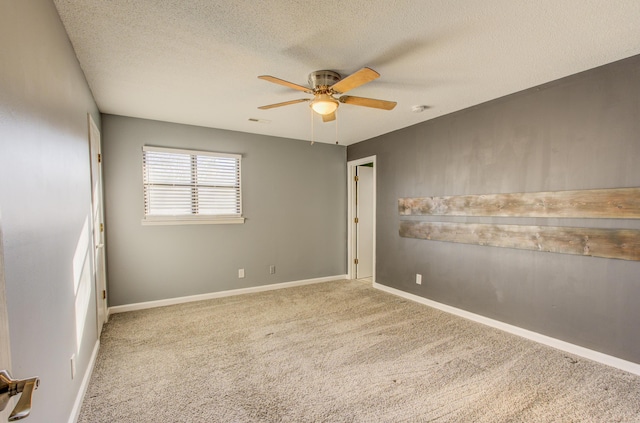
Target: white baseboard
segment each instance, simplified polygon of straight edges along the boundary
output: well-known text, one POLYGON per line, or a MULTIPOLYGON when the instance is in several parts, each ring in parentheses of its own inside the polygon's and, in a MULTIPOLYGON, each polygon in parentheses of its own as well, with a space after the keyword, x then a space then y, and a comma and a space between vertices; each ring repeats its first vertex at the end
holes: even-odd
POLYGON ((99 351, 100 341, 97 339, 94 348, 88 365, 75 401, 70 415, 67 423, 76 423, 81 409, 86 392, 88 388, 89 384, 95 365, 97 356, 99 351))
POLYGON ((337 275, 333 276, 310 279, 280 283, 253 287, 230 290, 189 296, 153 301, 129 304, 125 305, 110 307, 108 311, 108 315, 125 312, 152 308, 178 304, 190 302, 206 300, 231 296, 268 291, 312 284, 347 279, 347 275, 337 275))
POLYGON ((377 283, 373 283, 373 287, 382 291, 419 303, 439 310, 501 330, 575 355, 635 374, 640 376, 640 364, 628 361, 554 338, 531 331, 457 308, 377 283))

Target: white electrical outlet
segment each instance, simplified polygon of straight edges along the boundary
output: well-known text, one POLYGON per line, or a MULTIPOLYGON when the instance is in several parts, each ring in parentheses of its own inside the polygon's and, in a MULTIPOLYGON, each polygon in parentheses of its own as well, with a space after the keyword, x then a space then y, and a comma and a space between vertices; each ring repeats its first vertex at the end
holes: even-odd
POLYGON ((239 269, 238 272, 238 278, 244 278, 245 276, 245 270, 243 269, 239 269))
POLYGON ((421 285, 422 283, 422 275, 420 274, 416 274, 416 284, 421 285))
POLYGON ((74 379, 76 374, 76 366, 75 359, 75 355, 74 353, 71 357, 70 362, 71 360, 71 378, 74 379))
POLYGON ((269 270, 270 272, 270 274, 275 274, 276 272, 276 270, 275 265, 271 265, 269 270))

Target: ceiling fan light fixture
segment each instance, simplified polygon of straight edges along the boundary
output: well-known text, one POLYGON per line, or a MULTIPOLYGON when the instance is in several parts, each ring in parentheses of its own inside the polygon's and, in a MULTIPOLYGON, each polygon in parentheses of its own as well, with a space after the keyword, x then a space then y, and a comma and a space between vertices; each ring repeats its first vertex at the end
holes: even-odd
POLYGON ((396 102, 384 100, 346 95, 341 95, 378 78, 380 74, 367 66, 343 78, 337 72, 326 70, 313 71, 309 75, 309 86, 300 85, 268 75, 262 75, 257 78, 313 95, 313 99, 303 98, 257 107, 261 110, 265 110, 305 102, 309 102, 312 112, 321 115, 323 123, 336 121, 336 111, 340 103, 384 110, 392 110, 397 104, 396 102), (340 95, 339 99, 333 96, 340 95))
POLYGON ((334 99, 334 98, 327 94, 317 94, 310 106, 317 113, 321 115, 329 115, 335 112, 339 105, 338 101, 334 99))

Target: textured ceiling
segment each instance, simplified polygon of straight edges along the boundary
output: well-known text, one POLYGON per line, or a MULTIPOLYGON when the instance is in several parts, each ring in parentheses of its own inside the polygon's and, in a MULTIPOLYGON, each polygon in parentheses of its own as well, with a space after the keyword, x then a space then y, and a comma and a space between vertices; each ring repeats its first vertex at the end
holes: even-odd
POLYGON ((54 0, 101 112, 306 140, 323 142, 335 143, 337 133, 340 144, 348 145, 556 79, 640 53, 640 0, 547 0, 525 1, 503 0, 464 1, 430 0, 325 0, 319 3, 305 0, 256 1, 250 0, 54 0), (342 104, 336 122, 312 121, 308 102, 268 110, 257 110, 257 106, 308 97, 304 93, 257 79, 264 73, 306 86, 309 71, 325 69, 334 70, 345 76, 367 65, 380 73, 381 78, 348 92, 352 95, 398 101, 393 112, 342 104), (415 113, 410 110, 416 105, 430 106, 425 112, 415 113), (250 118, 265 120, 269 123, 253 123, 250 118))

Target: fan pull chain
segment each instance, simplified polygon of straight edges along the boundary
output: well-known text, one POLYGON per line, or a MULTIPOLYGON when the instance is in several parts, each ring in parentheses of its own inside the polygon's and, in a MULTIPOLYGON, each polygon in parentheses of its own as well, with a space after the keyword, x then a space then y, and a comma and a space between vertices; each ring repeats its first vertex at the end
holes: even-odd
POLYGON ((314 118, 313 114, 314 114, 313 110, 310 108, 309 107, 311 119, 311 141, 310 145, 314 145, 315 141, 314 132, 314 118))
POLYGON ((337 110, 333 113, 335 113, 335 144, 338 145, 338 115, 337 110))

